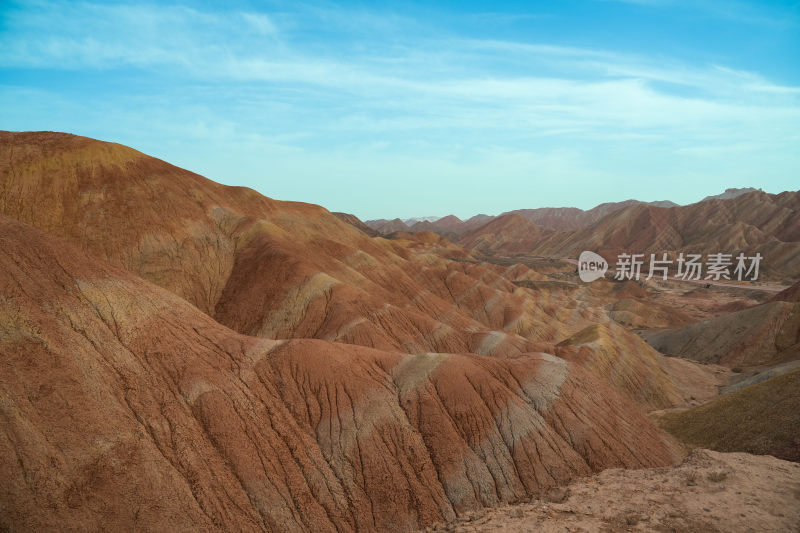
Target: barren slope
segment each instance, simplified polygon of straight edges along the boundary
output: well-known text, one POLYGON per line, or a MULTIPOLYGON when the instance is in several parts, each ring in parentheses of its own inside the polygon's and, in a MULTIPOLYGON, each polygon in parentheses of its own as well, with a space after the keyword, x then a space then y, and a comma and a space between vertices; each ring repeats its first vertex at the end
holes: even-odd
POLYGON ((0 481, 0 528, 15 530, 141 530, 202 531, 219 529, 246 531, 404 531, 451 519, 468 510, 530 497, 549 487, 603 468, 667 465, 678 456, 678 448, 631 403, 576 366, 544 353, 504 359, 467 355, 411 355, 315 340, 275 341, 236 334, 174 295, 51 236, 0 215, 0 481))
MULTIPOLYGON (((624 324, 634 311, 640 318, 636 325, 669 326, 683 323, 679 313, 666 312, 641 300, 604 307, 626 295, 584 288, 567 291, 525 285, 526 281, 551 279, 522 265, 477 264, 470 252, 428 232, 393 240, 370 237, 319 206, 270 200, 249 189, 227 187, 122 146, 62 133, 0 133, 0 211, 64 238, 96 256, 123 267, 189 301, 214 319, 241 333, 272 338, 316 338, 412 353, 439 352, 471 352, 494 355, 510 355, 538 349, 541 342, 557 342, 592 324, 608 321, 607 313, 624 324)), ((519 217, 501 217, 488 225, 498 230, 491 243, 531 239, 530 223, 519 217)))
MULTIPOLYGON (((0 212, 69 240, 94 255, 121 266, 175 293, 222 323, 242 333, 276 338, 311 337, 408 352, 444 351, 453 352, 479 351, 489 345, 493 354, 527 352, 532 346, 521 336, 491 331, 496 327, 480 321, 481 313, 454 305, 459 296, 442 284, 423 289, 417 280, 430 278, 428 271, 448 272, 449 261, 437 254, 418 253, 398 242, 371 238, 317 205, 274 201, 248 189, 224 186, 123 146, 65 134, 45 132, 23 133, 0 133, 0 212)), ((502 289, 484 288, 495 293, 498 307, 516 288, 508 284, 502 289)), ((484 290, 479 269, 464 290, 484 290)), ((448 250, 448 255, 467 255, 464 251, 448 250)))
POLYGON ((619 392, 629 397, 648 410, 677 406, 685 406, 714 398, 717 394, 717 386, 723 385, 728 373, 721 367, 697 364, 690 361, 666 357, 657 352, 641 339, 623 327, 612 323, 590 326, 562 342, 556 348, 557 355, 580 365, 600 379, 606 381, 619 392))
POLYGON ((585 211, 581 209, 571 207, 553 208, 522 209, 508 212, 503 215, 512 214, 520 215, 539 226, 556 231, 572 231, 581 229, 599 220, 609 214, 629 206, 643 203, 636 200, 628 200, 620 202, 613 202, 600 204, 593 208, 585 211))
POLYGON ((501 249, 505 253, 526 252, 536 247, 541 240, 553 232, 533 223, 518 214, 503 215, 476 229, 463 235, 458 242, 468 248, 477 250, 484 253, 492 253, 501 249))
POLYGON ((717 363, 730 367, 748 368, 772 365, 800 358, 800 304, 776 301, 698 322, 679 329, 643 331, 642 335, 649 344, 664 354, 683 357, 697 361, 717 363))
POLYGON ((784 459, 800 462, 800 371, 796 370, 724 395, 709 403, 686 411, 667 413, 659 418, 659 424, 682 441, 692 446, 708 448, 720 451, 740 451, 757 454, 768 454, 784 459))

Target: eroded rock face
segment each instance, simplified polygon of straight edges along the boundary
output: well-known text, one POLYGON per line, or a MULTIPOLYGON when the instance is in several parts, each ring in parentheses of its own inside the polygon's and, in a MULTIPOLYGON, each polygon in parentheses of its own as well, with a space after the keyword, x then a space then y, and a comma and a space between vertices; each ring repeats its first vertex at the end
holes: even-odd
POLYGON ((667 465, 680 454, 672 440, 650 423, 635 404, 575 365, 546 354, 531 353, 512 358, 494 358, 477 355, 409 354, 317 340, 276 341, 237 334, 171 293, 60 240, 6 217, 0 217, 0 490, 0 525, 13 530, 96 529, 294 531, 404 531, 451 519, 468 510, 529 497, 553 485, 611 466, 637 467, 667 465))
MULTIPOLYGON (((549 277, 524 265, 503 266, 479 262, 463 248, 433 234, 415 233, 415 240, 372 238, 317 205, 274 201, 248 189, 225 186, 123 146, 65 134, 46 132, 22 133, 0 132, 0 212, 71 242, 92 255, 122 267, 188 301, 220 323, 240 333, 268 338, 314 338, 407 353, 443 352, 506 356, 541 350, 544 343, 557 343, 589 326, 614 320, 646 327, 683 326, 687 317, 648 302, 645 294, 618 294, 602 293, 603 282, 560 290, 538 290, 531 283, 549 277), (610 310, 606 308, 609 300, 618 300, 610 310)), ((507 230, 530 238, 531 232, 513 223, 519 215, 496 218, 493 243, 507 230)))
POLYGON ((275 338, 316 338, 403 352, 476 352, 495 355, 521 354, 535 348, 530 340, 553 340, 557 326, 549 309, 515 294, 518 288, 493 269, 471 264, 454 265, 446 257, 462 258, 470 253, 454 245, 431 243, 435 248, 418 250, 401 242, 372 238, 317 205, 274 201, 246 188, 224 186, 124 146, 61 133, 44 132, 22 133, 0 132, 0 212, 71 242, 91 254, 121 267, 183 298, 219 322, 243 334, 275 338))

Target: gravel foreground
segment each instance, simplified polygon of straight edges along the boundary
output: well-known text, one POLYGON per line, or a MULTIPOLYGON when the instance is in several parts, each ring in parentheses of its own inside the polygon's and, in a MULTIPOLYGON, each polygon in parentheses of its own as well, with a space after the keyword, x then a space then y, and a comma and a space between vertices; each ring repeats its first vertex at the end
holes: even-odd
POLYGON ((659 532, 800 532, 800 464, 769 457, 739 453, 720 453, 697 448, 680 464, 674 467, 636 470, 611 469, 563 488, 551 489, 542 499, 522 504, 469 513, 457 521, 430 527, 426 531, 480 532, 619 532, 636 531, 659 532))

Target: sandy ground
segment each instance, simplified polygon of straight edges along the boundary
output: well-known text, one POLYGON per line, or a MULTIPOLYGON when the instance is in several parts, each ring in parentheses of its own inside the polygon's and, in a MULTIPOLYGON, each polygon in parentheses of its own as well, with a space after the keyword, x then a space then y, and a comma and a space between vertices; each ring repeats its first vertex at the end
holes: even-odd
POLYGON ((707 450, 694 450, 682 464, 669 468, 634 470, 611 469, 563 488, 553 489, 542 499, 522 504, 470 513, 456 522, 435 525, 427 531, 480 532, 625 532, 629 531, 710 533, 717 532, 799 532, 800 528, 800 464, 784 461, 768 456, 757 456, 740 453, 720 453, 707 450))

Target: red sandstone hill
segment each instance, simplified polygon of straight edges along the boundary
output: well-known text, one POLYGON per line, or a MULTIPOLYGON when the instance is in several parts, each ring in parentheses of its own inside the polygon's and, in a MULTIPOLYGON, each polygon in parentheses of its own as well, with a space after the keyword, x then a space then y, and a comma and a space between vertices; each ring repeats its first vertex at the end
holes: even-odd
POLYGON ((540 226, 556 231, 575 231, 591 225, 611 213, 633 205, 646 204, 636 200, 627 200, 619 202, 604 203, 585 211, 574 207, 552 208, 522 209, 508 212, 503 214, 518 214, 540 226))
POLYGON ((510 211, 501 215, 518 215, 540 226, 557 231, 569 231, 578 229, 592 222, 595 219, 588 219, 585 211, 578 208, 570 207, 563 207, 559 208, 550 208, 522 209, 510 211))
POLYGON ((465 233, 473 230, 491 221, 495 217, 484 214, 478 214, 464 221, 457 231, 461 233, 465 233))
POLYGON ((517 214, 509 214, 494 218, 488 223, 462 236, 458 241, 462 246, 485 253, 492 253, 499 251, 510 254, 521 252, 526 252, 537 246, 541 241, 553 233, 553 232, 531 222, 527 219, 517 214))
POLYGON ((512 281, 530 273, 528 268, 514 269, 449 260, 470 254, 454 245, 432 246, 372 238, 320 207, 302 203, 274 201, 248 189, 225 186, 123 146, 60 133, 0 133, 0 211, 67 240, 99 258, 110 261, 180 296, 223 324, 243 334, 277 338, 318 338, 405 352, 469 352, 498 355, 521 353, 537 348, 535 341, 552 341, 569 334, 603 316, 602 305, 573 314, 571 302, 553 302, 547 297, 534 299, 512 281), (556 306, 563 306, 568 312, 553 313, 556 306))
MULTIPOLYGON (((663 201, 646 203, 635 200, 628 200, 620 202, 613 202, 600 204, 592 209, 587 210, 571 207, 522 209, 505 212, 498 216, 519 215, 539 226, 554 231, 574 231, 590 225, 598 221, 607 215, 614 212, 633 205, 650 205, 664 207, 672 207, 678 205, 669 201, 663 201)), ((453 230, 464 234, 468 230, 457 228, 453 230)), ((490 221, 485 219, 484 224, 490 221)))
POLYGON ((420 220, 410 226, 410 232, 429 231, 442 234, 458 232, 464 222, 454 215, 449 215, 432 221, 430 220, 420 220))
MULTIPOLYGON (((5 530, 313 531, 405 531, 448 520, 473 509, 528 498, 546 488, 607 467, 665 466, 678 457, 676 446, 628 400, 576 365, 546 354, 527 354, 508 359, 474 355, 408 354, 316 340, 272 340, 241 335, 225 327, 178 296, 61 239, 0 214, 0 496, 0 527, 5 530)), ((112 197, 118 184, 111 177, 105 198, 112 197)))
MULTIPOLYGON (((542 342, 556 343, 590 325, 606 321, 619 310, 606 310, 610 299, 629 298, 625 294, 601 294, 593 290, 576 299, 570 293, 529 289, 518 282, 542 279, 542 275, 521 264, 510 267, 477 262, 468 250, 440 238, 418 233, 412 240, 372 238, 319 206, 270 200, 249 189, 225 186, 123 146, 65 134, 41 132, 0 134, 0 211, 70 241, 95 256, 125 268, 189 301, 214 319, 240 333, 271 338, 315 338, 402 352, 466 352, 503 356, 539 350, 542 342)), ((518 217, 497 219, 495 227, 508 220, 514 222, 518 217)), ((653 322, 674 325, 672 320, 653 322)))
POLYGON ((433 223, 437 228, 443 231, 457 231, 464 223, 463 221, 454 215, 448 215, 437 220, 433 223))
POLYGON ((769 253, 769 259, 762 274, 771 279, 797 279, 800 266, 800 192, 787 192, 774 196, 755 189, 730 189, 724 193, 687 206, 680 206, 670 201, 644 202, 633 200, 601 204, 587 211, 576 208, 544 208, 509 211, 498 216, 478 215, 464 222, 451 215, 435 221, 421 221, 408 228, 384 220, 369 221, 368 225, 383 234, 399 231, 430 231, 480 251, 490 248, 493 253, 514 254, 521 253, 559 257, 573 257, 587 249, 611 256, 623 252, 646 253, 664 252, 711 253, 769 253), (511 232, 497 231, 496 224, 505 225, 517 215, 534 224, 525 232, 524 224, 518 221, 511 232))
POLYGON ((416 224, 409 231, 432 231, 472 249, 499 254, 530 254, 557 257, 576 257, 582 250, 593 250, 612 258, 621 252, 652 253, 658 252, 715 253, 761 253, 766 259, 762 264, 762 276, 773 279, 796 279, 800 270, 800 192, 787 192, 775 195, 755 190, 719 195, 685 207, 669 202, 641 202, 634 200, 603 204, 587 211, 574 208, 548 208, 515 210, 493 218, 482 214, 458 224, 448 217, 450 224, 424 221, 416 224))
POLYGON ((385 219, 367 220, 365 224, 379 233, 379 234, 386 235, 397 232, 421 232, 426 231, 444 235, 445 234, 455 235, 461 232, 465 223, 453 214, 436 219, 429 217, 419 219, 408 219, 404 221, 400 219, 389 220, 385 219))
MULTIPOLYGON (((525 253, 555 257, 576 257, 584 250, 591 250, 611 258, 622 252, 635 253, 679 252, 707 254, 722 252, 737 255, 740 251, 750 255, 761 253, 764 258, 761 267, 761 276, 776 279, 796 279, 800 274, 800 192, 786 192, 775 195, 757 191, 740 195, 730 199, 713 199, 686 206, 662 207, 636 202, 626 207, 613 209, 602 218, 580 229, 555 233, 537 240, 537 231, 517 240, 508 240, 494 249, 499 253, 525 253)), ((493 233, 488 226, 471 231, 469 242, 482 243, 481 234, 489 241, 493 233)))
MULTIPOLYGON (((436 220, 418 220, 409 227, 411 232, 430 231, 444 235, 455 236, 456 239, 500 217, 514 215, 519 215, 539 226, 554 231, 574 231, 585 227, 599 220, 609 214, 629 206, 641 204, 663 207, 672 207, 678 205, 672 202, 664 201, 646 203, 635 200, 627 200, 622 202, 603 203, 587 211, 572 207, 552 208, 520 209, 503 213, 497 216, 477 215, 467 220, 463 221, 453 215, 449 215, 436 220)), ((367 221, 367 225, 383 234, 407 230, 397 225, 398 219, 391 221, 384 219, 367 221)))
POLYGON ((399 218, 391 220, 382 219, 366 221, 365 224, 377 231, 380 234, 387 234, 399 231, 409 231, 409 226, 399 218))
MULTIPOLYGON (((409 353, 440 352, 469 352, 490 355, 510 355, 542 349, 541 342, 556 343, 591 325, 614 319, 620 321, 634 308, 643 317, 640 326, 680 325, 671 316, 646 318, 659 308, 645 301, 611 303, 630 296, 580 288, 577 294, 524 285, 548 277, 523 265, 478 264, 469 251, 438 238, 395 239, 372 238, 317 205, 274 201, 246 188, 228 187, 123 146, 60 133, 4 133, 0 134, 0 211, 69 241, 101 259, 123 267, 185 299, 222 324, 244 334, 274 338, 315 338, 409 353)), ((497 229, 495 241, 485 241, 488 250, 504 239, 527 239, 535 227, 519 216, 496 218, 488 227, 497 229)))
MULTIPOLYGON (((407 352, 474 352, 500 355, 525 352, 534 347, 528 339, 553 339, 554 330, 540 306, 517 295, 519 288, 488 267, 463 263, 455 276, 452 263, 432 251, 413 249, 400 242, 371 238, 317 205, 274 201, 248 189, 225 186, 123 146, 63 133, 0 133, 0 212, 74 243, 98 258, 110 261, 180 296, 223 324, 241 333, 275 338, 310 337, 407 352)), ((466 251, 448 249, 448 256, 468 255, 466 251)))

